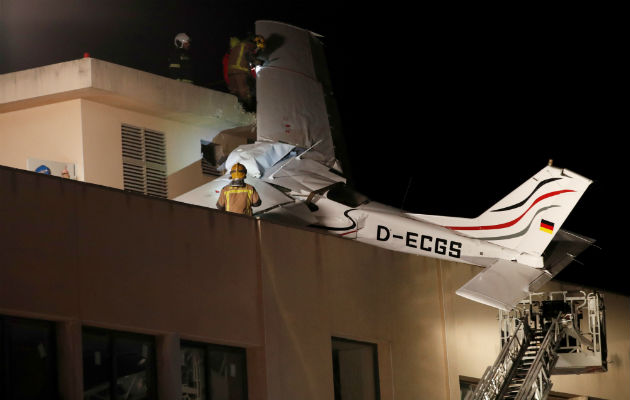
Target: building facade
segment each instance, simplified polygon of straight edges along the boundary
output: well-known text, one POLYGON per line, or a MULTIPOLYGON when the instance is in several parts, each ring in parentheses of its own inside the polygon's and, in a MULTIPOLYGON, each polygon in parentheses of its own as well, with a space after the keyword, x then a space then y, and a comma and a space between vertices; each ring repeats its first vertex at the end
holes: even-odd
MULTIPOLYGON (((0 385, 2 398, 48 398, 41 393, 52 393, 62 399, 137 398, 180 399, 343 399, 359 392, 362 399, 460 399, 460 382, 480 377, 501 350, 497 310, 456 296, 454 291, 480 271, 479 267, 393 252, 308 229, 301 229, 168 200, 210 178, 201 172, 199 142, 212 140, 220 131, 253 123, 253 117, 241 111, 234 97, 92 59, 81 60, 0 76, 0 261, 0 385), (125 163, 165 172, 166 196, 127 187, 125 163), (124 152, 126 139, 139 132, 143 144, 147 133, 164 133, 164 166, 145 155, 138 161, 124 152), (74 180, 27 171, 28 159, 53 161, 74 166, 74 180)), ((605 292, 609 367, 605 373, 553 377, 555 392, 609 399, 630 399, 630 309, 627 297, 605 292)), ((547 290, 582 289, 551 281, 547 290)))

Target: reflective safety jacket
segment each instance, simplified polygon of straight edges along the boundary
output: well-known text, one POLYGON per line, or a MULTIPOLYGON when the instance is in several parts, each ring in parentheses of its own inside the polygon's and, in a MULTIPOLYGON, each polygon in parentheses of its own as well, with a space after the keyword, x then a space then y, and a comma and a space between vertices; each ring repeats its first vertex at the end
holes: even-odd
POLYGON ((252 216, 252 206, 257 206, 261 204, 261 200, 257 192, 254 187, 248 184, 244 186, 235 186, 231 184, 227 184, 221 191, 217 204, 217 208, 231 212, 248 215, 252 216))
POLYGON ((253 61, 256 50, 256 46, 252 43, 248 41, 241 41, 230 50, 228 61, 228 74, 243 73, 251 73, 249 64, 253 61))
POLYGON ((169 58, 169 62, 168 71, 171 78, 189 83, 193 83, 192 74, 192 62, 191 57, 189 53, 186 49, 175 48, 169 58))

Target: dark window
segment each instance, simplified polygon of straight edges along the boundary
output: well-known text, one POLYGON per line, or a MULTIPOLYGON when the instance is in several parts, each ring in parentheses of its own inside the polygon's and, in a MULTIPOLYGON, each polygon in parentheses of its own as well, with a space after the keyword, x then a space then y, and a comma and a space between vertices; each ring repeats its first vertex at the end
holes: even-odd
POLYGON ((469 398, 473 395, 475 388, 479 381, 479 379, 472 378, 468 377, 460 376, 460 391, 461 397, 460 395, 461 400, 465 400, 469 398))
POLYGON ((182 342, 181 346, 182 358, 182 400, 247 400, 247 393, 246 355, 244 349, 224 346, 189 342, 182 342))
POLYGON ((155 345, 154 338, 150 336, 91 328, 84 328, 82 337, 83 345, 83 365, 84 399, 89 400, 122 399, 129 400, 152 399, 156 398, 155 371, 155 345))
POLYGON ((58 398, 57 391, 57 378, 55 324, 52 322, 0 316, 0 398, 9 400, 54 399, 58 398))
POLYGON ((363 399, 364 400, 380 400, 377 348, 375 344, 356 341, 338 338, 332 338, 333 373, 335 400, 363 399))
POLYGON ((348 186, 343 184, 338 184, 331 187, 326 196, 332 200, 353 208, 366 203, 370 200, 367 197, 348 186))

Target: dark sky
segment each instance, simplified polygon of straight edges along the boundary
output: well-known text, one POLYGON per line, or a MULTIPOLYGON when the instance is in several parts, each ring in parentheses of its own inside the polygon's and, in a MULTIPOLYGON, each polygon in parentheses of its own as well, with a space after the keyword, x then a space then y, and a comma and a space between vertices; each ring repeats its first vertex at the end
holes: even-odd
POLYGON ((185 31, 192 37, 196 84, 217 89, 221 86, 221 58, 227 49, 228 37, 253 32, 255 20, 267 19, 290 23, 322 34, 350 157, 350 168, 355 186, 372 199, 414 212, 470 217, 477 216, 546 165, 548 159, 595 181, 562 227, 598 240, 599 249, 588 249, 580 258, 585 265, 574 263, 560 277, 630 294, 630 288, 622 280, 624 238, 618 228, 626 213, 621 175, 625 172, 623 135, 627 134, 627 123, 619 127, 621 52, 615 42, 618 36, 610 11, 563 9, 505 9, 458 8, 454 6, 411 8, 411 2, 384 2, 376 5, 339 1, 254 2, 250 1, 44 0, 0 0, 0 74, 75 59, 88 52, 92 57, 163 75, 174 35, 185 31))

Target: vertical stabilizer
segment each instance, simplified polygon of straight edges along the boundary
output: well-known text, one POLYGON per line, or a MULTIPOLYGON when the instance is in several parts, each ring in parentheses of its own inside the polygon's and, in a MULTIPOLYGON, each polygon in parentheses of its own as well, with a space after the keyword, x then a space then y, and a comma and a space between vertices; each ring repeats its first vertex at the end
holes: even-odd
POLYGON ((412 217, 444 226, 468 236, 488 241, 505 247, 532 254, 541 255, 592 181, 566 169, 547 166, 480 216, 472 219, 422 215, 416 214, 412 217))

